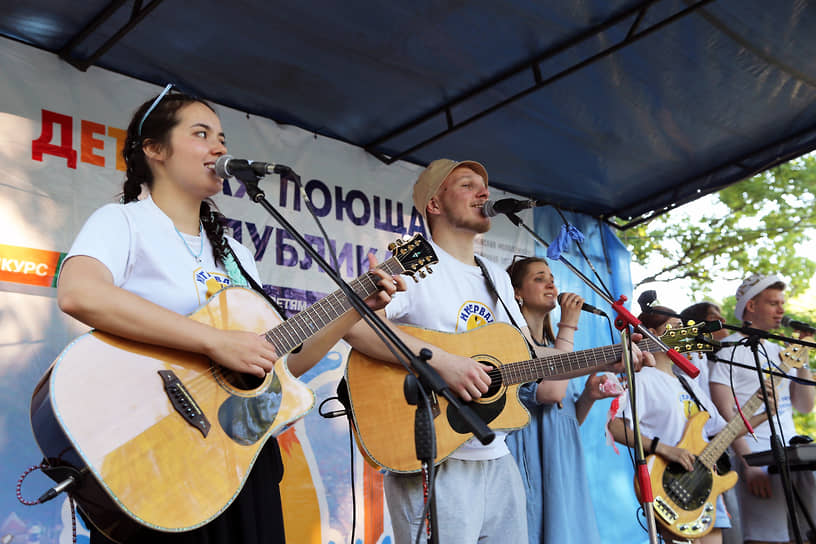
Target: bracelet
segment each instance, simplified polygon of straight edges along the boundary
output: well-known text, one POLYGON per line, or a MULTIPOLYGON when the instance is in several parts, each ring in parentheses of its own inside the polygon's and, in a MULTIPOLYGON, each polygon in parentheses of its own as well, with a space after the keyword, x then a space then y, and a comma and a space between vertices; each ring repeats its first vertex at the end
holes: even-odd
POLYGON ((578 327, 573 325, 566 324, 562 322, 559 322, 557 326, 560 328, 568 328, 572 329, 576 331, 578 330, 578 327))
POLYGON ((655 436, 652 440, 650 447, 650 454, 652 455, 656 454, 656 449, 659 442, 659 437, 655 436))
POLYGON ((557 335, 556 340, 560 340, 574 345, 574 342, 571 340, 558 336, 557 335))

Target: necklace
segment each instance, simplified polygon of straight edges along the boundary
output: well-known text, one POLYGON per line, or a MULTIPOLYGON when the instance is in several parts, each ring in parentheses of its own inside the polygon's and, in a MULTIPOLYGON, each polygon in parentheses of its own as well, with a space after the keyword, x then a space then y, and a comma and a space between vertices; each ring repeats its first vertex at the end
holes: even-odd
POLYGON ((202 260, 201 257, 203 253, 203 245, 204 233, 203 224, 200 223, 200 231, 199 235, 200 239, 200 247, 197 254, 193 253, 192 249, 190 247, 180 231, 173 225, 176 232, 183 243, 189 254, 195 259, 197 263, 201 263, 202 260))

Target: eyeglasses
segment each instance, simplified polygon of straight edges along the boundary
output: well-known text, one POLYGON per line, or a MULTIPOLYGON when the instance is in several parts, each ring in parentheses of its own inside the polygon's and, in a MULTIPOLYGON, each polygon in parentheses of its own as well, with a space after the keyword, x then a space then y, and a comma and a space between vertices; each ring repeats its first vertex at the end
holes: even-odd
POLYGON ((515 270, 516 265, 521 262, 531 257, 521 254, 515 254, 507 270, 509 275, 512 276, 515 270))
POLYGON ((157 106, 160 102, 169 92, 174 86, 174 84, 170 82, 164 89, 157 97, 146 111, 142 117, 139 124, 137 134, 141 137, 142 129, 143 125, 146 119, 150 114, 157 106))

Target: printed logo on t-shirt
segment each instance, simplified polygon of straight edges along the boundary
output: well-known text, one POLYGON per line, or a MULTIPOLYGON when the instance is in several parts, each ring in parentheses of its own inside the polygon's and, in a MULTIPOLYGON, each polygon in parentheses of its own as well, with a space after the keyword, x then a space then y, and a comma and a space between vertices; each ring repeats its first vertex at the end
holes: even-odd
POLYGON ((482 303, 477 301, 468 301, 463 304, 458 313, 456 331, 469 331, 490 323, 495 321, 493 310, 489 308, 482 303))
POLYGON ((232 285, 232 280, 226 275, 217 272, 213 273, 200 268, 195 271, 195 279, 199 288, 199 292, 205 292, 205 299, 208 299, 222 289, 232 285))
POLYGON ((681 404, 682 412, 687 420, 700 411, 696 403, 693 399, 686 391, 679 394, 679 400, 681 404))

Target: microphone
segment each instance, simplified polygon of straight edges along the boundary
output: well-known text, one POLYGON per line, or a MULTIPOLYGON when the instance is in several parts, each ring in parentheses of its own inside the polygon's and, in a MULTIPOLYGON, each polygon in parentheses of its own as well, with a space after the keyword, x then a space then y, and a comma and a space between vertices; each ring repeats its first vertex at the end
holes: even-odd
POLYGON ((499 214, 509 214, 539 206, 545 204, 535 200, 521 200, 510 198, 507 198, 493 201, 491 200, 486 200, 482 207, 482 212, 485 217, 493 217, 499 214))
POLYGON ((251 173, 257 176, 264 176, 270 174, 275 173, 276 164, 242 159, 236 159, 229 155, 222 155, 217 160, 215 164, 216 175, 220 178, 225 179, 245 173, 251 173))
MULTIPOLYGON (((581 305, 581 310, 597 315, 606 316, 607 314, 603 311, 585 302, 581 305)), ((559 293, 557 299, 560 306, 561 300, 564 293, 559 293)))
POLYGON ((794 330, 804 333, 812 334, 816 333, 816 327, 804 322, 794 320, 786 315, 782 317, 781 324, 786 327, 789 327, 794 330))

